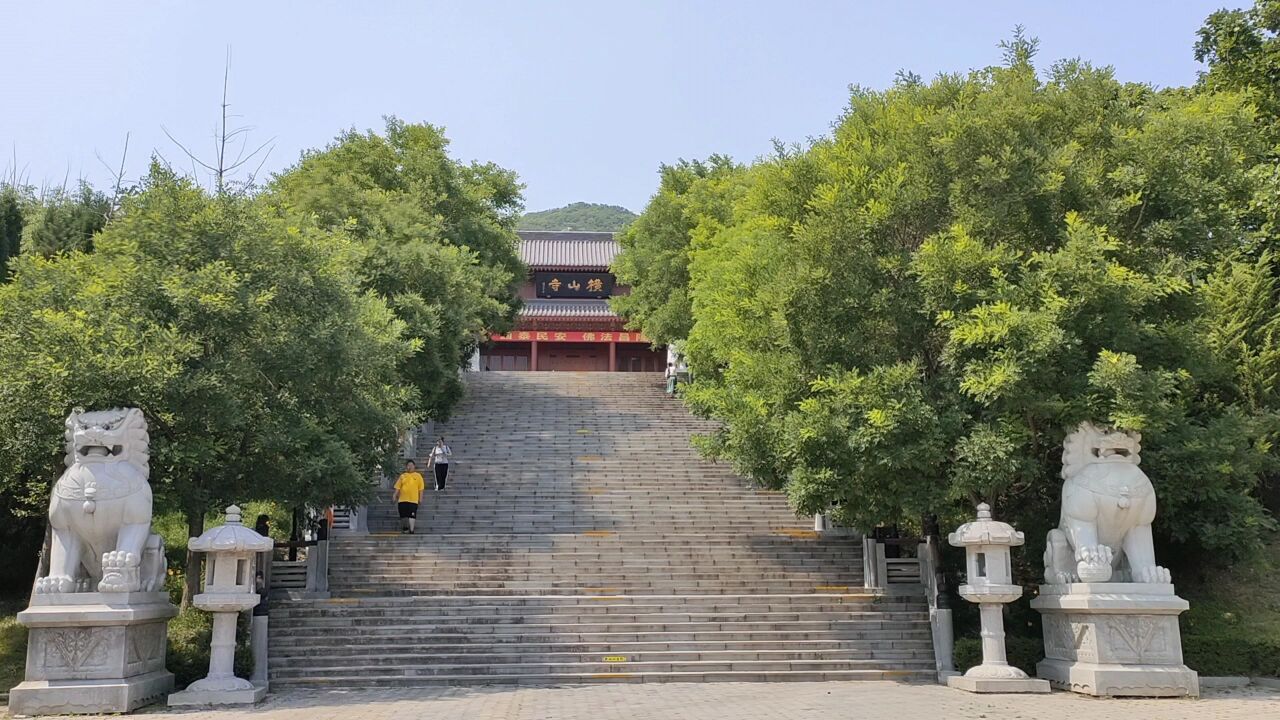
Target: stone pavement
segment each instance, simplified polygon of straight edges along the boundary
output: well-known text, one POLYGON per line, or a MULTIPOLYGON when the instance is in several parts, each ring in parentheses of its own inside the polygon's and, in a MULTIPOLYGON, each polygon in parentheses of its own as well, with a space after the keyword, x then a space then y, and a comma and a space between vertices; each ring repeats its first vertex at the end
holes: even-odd
POLYGON ((186 720, 400 720, 443 717, 452 720, 792 720, 847 717, 852 720, 950 720, 988 718, 992 720, 1142 720, 1148 718, 1163 720, 1280 720, 1280 691, 1254 687, 1206 691, 1202 699, 1129 700, 1097 699, 1059 692, 1048 695, 977 696, 935 685, 909 685, 886 682, 704 683, 612 684, 559 687, 482 686, 384 690, 323 691, 293 690, 271 695, 265 703, 253 709, 182 710, 154 707, 141 711, 150 720, 173 716, 186 720))

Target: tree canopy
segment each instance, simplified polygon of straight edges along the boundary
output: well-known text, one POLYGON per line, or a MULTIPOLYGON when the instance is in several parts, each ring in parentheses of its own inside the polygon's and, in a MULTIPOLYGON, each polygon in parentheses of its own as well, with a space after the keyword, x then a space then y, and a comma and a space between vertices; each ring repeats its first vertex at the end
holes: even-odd
POLYGON ((581 202, 576 202, 559 208, 526 213, 519 220, 518 229, 523 230, 576 231, 588 231, 611 232, 620 230, 636 218, 636 214, 621 206, 581 202))
POLYGON ((127 199, 119 216, 94 237, 92 252, 79 248, 50 257, 29 253, 14 260, 12 281, 0 287, 0 466, 5 496, 19 511, 38 512, 47 501, 48 484, 60 474, 62 422, 71 407, 140 406, 150 423, 152 480, 159 506, 180 509, 191 519, 233 501, 268 499, 291 505, 355 502, 368 495, 368 471, 393 447, 399 431, 410 423, 414 394, 399 378, 396 365, 415 351, 415 342, 403 336, 403 326, 380 299, 361 290, 351 268, 356 244, 342 234, 284 220, 261 202, 234 194, 214 197, 155 165, 137 197, 127 199))
POLYGON ((797 511, 826 511, 860 529, 937 514, 958 520, 984 499, 1038 540, 1056 517, 1061 440, 1079 421, 1090 419, 1144 434, 1143 464, 1162 498, 1158 532, 1188 548, 1235 554, 1253 547, 1272 522, 1257 499, 1259 480, 1275 469, 1274 356, 1259 358, 1256 340, 1271 331, 1275 287, 1266 265, 1238 253, 1256 244, 1263 217, 1254 204, 1265 145, 1248 98, 1230 93, 1155 92, 1078 61, 1060 62, 1040 76, 1032 64, 1036 44, 1019 35, 1005 45, 1006 65, 924 82, 908 73, 886 92, 856 88, 830 136, 759 161, 743 172, 664 172, 664 185, 624 237, 617 269, 633 286, 634 299, 615 305, 652 338, 679 338, 683 329, 694 381, 685 394, 692 408, 723 423, 703 447, 766 485, 785 489, 797 511))
POLYGON ((488 333, 509 330, 519 305, 514 284, 526 273, 519 259, 514 229, 521 207, 521 187, 513 173, 491 164, 463 164, 449 157, 444 132, 434 126, 407 124, 391 117, 383 133, 346 131, 325 149, 305 153, 297 165, 276 177, 268 189, 269 199, 285 217, 309 216, 322 227, 341 231, 357 242, 354 258, 362 286, 387 301, 419 348, 401 363, 401 370, 416 389, 423 412, 434 417, 445 418, 463 390, 458 372, 488 333))
POLYGON ((644 213, 617 236, 622 251, 612 268, 621 283, 631 286, 631 293, 612 297, 611 306, 621 315, 634 318, 633 328, 640 330, 657 344, 665 344, 685 338, 689 334, 692 318, 688 288, 690 247, 720 231, 729 220, 733 204, 745 186, 745 168, 725 156, 715 155, 704 161, 682 161, 660 167, 660 185, 644 213))

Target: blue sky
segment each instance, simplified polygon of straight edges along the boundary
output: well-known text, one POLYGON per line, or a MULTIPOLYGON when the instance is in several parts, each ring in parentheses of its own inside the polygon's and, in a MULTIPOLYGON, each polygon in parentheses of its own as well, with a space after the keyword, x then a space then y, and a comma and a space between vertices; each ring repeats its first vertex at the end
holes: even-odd
POLYGON ((825 133, 845 104, 850 83, 883 89, 901 68, 929 76, 998 63, 998 45, 1019 22, 1041 40, 1040 64, 1071 56, 1114 67, 1119 78, 1165 86, 1192 83, 1200 68, 1191 55, 1196 30, 1209 13, 1226 4, 1222 0, 1026 2, 753 2, 609 2, 267 2, 0 1, 0 170, 14 164, 35 184, 60 184, 67 175, 105 184, 109 176, 94 154, 117 164, 126 134, 131 133, 127 175, 136 179, 154 148, 175 164, 188 164, 161 127, 204 156, 211 155, 225 56, 231 48, 230 101, 258 143, 275 137, 263 174, 288 167, 303 149, 325 145, 341 129, 380 127, 383 115, 444 125, 460 159, 492 160, 521 174, 531 211, 581 200, 642 208, 655 187, 659 163, 722 152, 746 160, 768 152, 773 138, 795 143, 825 133))

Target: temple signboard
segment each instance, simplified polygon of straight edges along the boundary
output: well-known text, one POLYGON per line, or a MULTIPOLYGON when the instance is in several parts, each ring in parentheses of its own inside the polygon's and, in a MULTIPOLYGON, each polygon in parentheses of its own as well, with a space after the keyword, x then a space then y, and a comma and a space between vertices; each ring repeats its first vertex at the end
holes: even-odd
POLYGON ((612 296, 615 282, 614 276, 606 272, 552 272, 538 271, 533 273, 536 295, 540 298, 607 298, 612 296))
POLYGON ((620 342, 649 343, 648 339, 638 332, 626 331, 593 331, 517 330, 504 335, 492 335, 491 340, 497 342, 526 342, 530 341, 547 342, 620 342))

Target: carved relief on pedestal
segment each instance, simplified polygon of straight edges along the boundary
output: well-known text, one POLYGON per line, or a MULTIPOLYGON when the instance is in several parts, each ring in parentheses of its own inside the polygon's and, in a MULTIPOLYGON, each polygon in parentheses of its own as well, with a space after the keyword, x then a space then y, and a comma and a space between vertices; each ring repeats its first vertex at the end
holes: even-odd
POLYGON ((76 673, 103 669, 107 656, 102 650, 105 633, 101 629, 79 628, 68 628, 51 631, 45 638, 45 669, 63 669, 76 673))
POLYGON ((38 665, 28 668, 30 679, 90 679, 108 677, 118 670, 118 662, 114 661, 111 649, 122 635, 123 627, 63 627, 32 629, 29 641, 32 646, 31 656, 38 665))
POLYGON ((1094 626, 1084 618, 1068 615, 1046 616, 1043 621, 1044 635, 1046 647, 1046 656, 1064 660, 1082 660, 1088 662, 1096 662, 1098 654, 1097 638, 1094 626))
POLYGON ((1102 624, 1108 640, 1109 662, 1124 663, 1152 663, 1161 664, 1180 660, 1181 652, 1175 653, 1169 632, 1171 623, 1173 632, 1177 631, 1176 619, 1147 616, 1111 616, 1102 624))
POLYGON ((167 634, 163 622, 134 627, 128 634, 128 647, 126 661, 126 671, 130 674, 140 673, 163 669, 166 652, 167 634))

